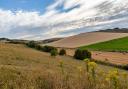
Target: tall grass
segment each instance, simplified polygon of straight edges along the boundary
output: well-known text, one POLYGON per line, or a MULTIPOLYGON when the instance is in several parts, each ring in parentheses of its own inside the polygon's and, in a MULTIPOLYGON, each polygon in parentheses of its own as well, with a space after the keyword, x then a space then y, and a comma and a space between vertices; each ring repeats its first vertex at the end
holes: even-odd
POLYGON ((118 70, 118 69, 111 70, 108 72, 104 71, 101 69, 97 68, 98 65, 94 62, 87 62, 88 64, 88 71, 83 67, 81 66, 77 67, 76 65, 76 74, 73 74, 69 73, 65 70, 65 66, 64 62, 60 61, 60 71, 59 73, 41 72, 43 73, 39 72, 42 70, 28 71, 20 71, 16 68, 12 68, 4 67, 4 66, 0 68, 0 89, 128 89, 128 81, 127 83, 128 78, 128 74, 125 72, 120 73, 118 70))
POLYGON ((73 58, 64 56, 51 57, 49 54, 32 49, 22 45, 8 44, 0 44, 0 89, 128 89, 128 75, 126 71, 114 69, 114 68, 106 66, 98 65, 94 62, 90 62, 89 59, 84 60, 84 62, 82 61, 74 60, 73 58))

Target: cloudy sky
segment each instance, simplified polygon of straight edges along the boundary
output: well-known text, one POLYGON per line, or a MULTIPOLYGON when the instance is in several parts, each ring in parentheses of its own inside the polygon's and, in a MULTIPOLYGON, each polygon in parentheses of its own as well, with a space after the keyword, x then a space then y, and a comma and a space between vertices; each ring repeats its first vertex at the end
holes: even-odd
POLYGON ((59 37, 68 36, 84 32, 88 32, 91 31, 104 29, 109 28, 113 28, 117 27, 124 28, 128 27, 128 0, 0 0, 0 37, 14 38, 21 39, 29 39, 38 40, 55 37, 59 37))

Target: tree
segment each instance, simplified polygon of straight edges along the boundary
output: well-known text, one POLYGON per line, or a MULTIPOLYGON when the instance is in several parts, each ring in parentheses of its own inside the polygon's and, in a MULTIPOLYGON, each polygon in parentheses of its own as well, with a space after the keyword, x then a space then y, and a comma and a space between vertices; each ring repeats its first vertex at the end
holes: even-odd
POLYGON ((27 43, 27 47, 28 46, 32 48, 35 48, 36 44, 34 41, 31 41, 27 43))
POLYGON ((53 57, 57 56, 58 53, 57 50, 53 49, 55 50, 51 50, 50 54, 51 52, 51 56, 55 56, 53 57))
POLYGON ((58 50, 54 47, 50 46, 47 46, 47 45, 43 47, 42 50, 42 51, 47 52, 51 52, 53 50, 58 50))
POLYGON ((42 48, 42 46, 40 45, 35 45, 35 47, 37 50, 41 50, 42 48))
POLYGON ((66 55, 66 50, 65 49, 61 49, 59 53, 59 55, 63 55, 61 56, 66 55))
POLYGON ((87 50, 82 50, 78 49, 75 51, 74 58, 81 60, 83 60, 87 58, 91 58, 91 52, 90 52, 87 50))

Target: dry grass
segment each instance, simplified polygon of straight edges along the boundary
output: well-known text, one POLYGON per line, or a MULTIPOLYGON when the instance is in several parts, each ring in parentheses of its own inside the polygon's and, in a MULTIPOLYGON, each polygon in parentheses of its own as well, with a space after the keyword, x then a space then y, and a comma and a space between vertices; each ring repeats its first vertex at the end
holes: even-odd
MULTIPOLYGON (((112 81, 106 80, 108 73, 109 70, 113 70, 113 68, 105 66, 98 65, 95 70, 96 72, 95 82, 93 79, 95 77, 91 77, 92 73, 90 72, 87 73, 86 68, 85 62, 84 62, 72 59, 74 58, 64 56, 62 57, 59 56, 55 57, 51 57, 50 54, 44 53, 27 47, 23 45, 11 44, 0 43, 0 89, 127 89, 127 82, 126 84, 127 79, 122 76, 121 76, 119 82, 117 79, 116 81, 120 83, 116 86, 119 88, 115 88, 115 85, 114 87, 112 81)), ((124 73, 120 73, 118 77, 124 73)), ((121 72, 123 71, 121 70, 120 70, 121 72)))

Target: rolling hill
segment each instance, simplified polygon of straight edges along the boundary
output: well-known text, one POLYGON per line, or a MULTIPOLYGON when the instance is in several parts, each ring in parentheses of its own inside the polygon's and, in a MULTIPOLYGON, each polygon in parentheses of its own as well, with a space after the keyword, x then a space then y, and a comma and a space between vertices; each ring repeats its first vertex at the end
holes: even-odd
POLYGON ((113 33, 109 32, 91 32, 89 33, 84 33, 73 36, 68 37, 58 41, 48 44, 49 45, 57 47, 71 48, 75 48, 88 45, 101 42, 108 41, 114 39, 120 38, 128 36, 128 33, 117 33, 111 32, 113 33))

